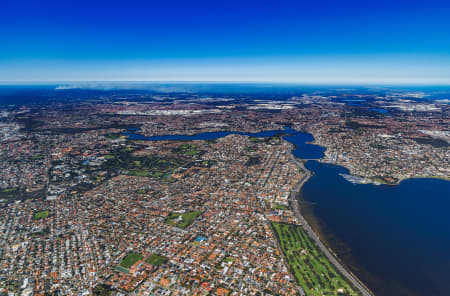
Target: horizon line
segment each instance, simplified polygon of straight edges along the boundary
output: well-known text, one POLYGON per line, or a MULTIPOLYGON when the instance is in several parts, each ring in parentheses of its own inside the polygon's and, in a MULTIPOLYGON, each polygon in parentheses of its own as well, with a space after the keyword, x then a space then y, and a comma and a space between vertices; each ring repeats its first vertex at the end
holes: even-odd
POLYGON ((13 85, 38 85, 61 84, 84 84, 82 83, 90 84, 94 83, 125 84, 130 84, 134 83, 141 84, 161 84, 165 83, 182 84, 235 84, 280 84, 306 86, 311 85, 334 86, 450 86, 450 81, 447 83, 437 82, 421 81, 383 82, 380 81, 376 82, 368 80, 367 82, 353 82, 349 81, 347 82, 339 81, 341 82, 309 81, 310 82, 302 81, 288 81, 266 80, 25 80, 21 81, 15 80, 0 80, 0 85, 4 86, 13 85))

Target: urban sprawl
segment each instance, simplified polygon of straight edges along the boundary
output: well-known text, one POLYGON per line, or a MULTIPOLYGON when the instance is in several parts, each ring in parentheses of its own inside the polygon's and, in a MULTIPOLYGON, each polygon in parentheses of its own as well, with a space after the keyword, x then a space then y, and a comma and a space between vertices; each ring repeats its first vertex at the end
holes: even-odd
POLYGON ((126 95, 122 94, 96 95, 84 100, 51 100, 42 104, 7 105, 0 108, 0 295, 334 295, 371 295, 370 291, 335 259, 303 218, 296 199, 302 185, 311 175, 303 166, 305 160, 297 159, 291 153, 294 148, 280 133, 268 138, 233 134, 209 140, 136 140, 128 133, 137 133, 142 136, 175 135, 193 135, 206 132, 233 131, 250 133, 283 129, 287 126, 313 135, 315 144, 327 148, 322 161, 349 168, 348 180, 353 182, 395 185, 406 178, 425 177, 450 179, 450 106, 448 100, 427 99, 427 93, 400 91, 396 92, 358 93, 343 90, 338 92, 301 94, 278 100, 235 95, 209 96, 190 94, 126 95))

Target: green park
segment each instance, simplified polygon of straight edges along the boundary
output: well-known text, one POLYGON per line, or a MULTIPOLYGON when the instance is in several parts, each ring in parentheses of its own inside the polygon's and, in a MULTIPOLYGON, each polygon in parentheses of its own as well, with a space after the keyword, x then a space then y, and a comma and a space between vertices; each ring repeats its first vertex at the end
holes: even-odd
POLYGON ((33 217, 34 220, 38 220, 47 218, 49 215, 49 211, 47 210, 43 211, 40 211, 35 213, 33 217))
POLYGON ((134 264, 143 258, 141 254, 132 252, 130 253, 128 253, 120 263, 119 266, 120 266, 127 269, 131 268, 134 264))
POLYGON ((200 211, 190 211, 192 212, 180 213, 170 213, 168 217, 166 219, 166 223, 170 224, 170 225, 178 227, 184 229, 191 225, 194 221, 201 213, 200 211))
POLYGON ((168 258, 165 257, 158 254, 152 254, 152 255, 148 257, 145 261, 145 262, 150 264, 154 266, 160 266, 164 264, 168 261, 168 258))
POLYGON ((302 226, 274 222, 272 225, 284 255, 289 265, 291 272, 307 295, 358 295, 349 284, 322 253, 317 246, 306 233, 302 226))

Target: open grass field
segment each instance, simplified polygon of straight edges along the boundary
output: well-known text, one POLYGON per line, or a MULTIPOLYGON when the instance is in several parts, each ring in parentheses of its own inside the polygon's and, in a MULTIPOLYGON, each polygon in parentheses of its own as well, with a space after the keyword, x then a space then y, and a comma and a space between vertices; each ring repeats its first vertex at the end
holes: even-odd
POLYGON ((120 263, 119 265, 122 267, 129 269, 132 266, 137 262, 140 260, 142 260, 142 255, 138 253, 130 253, 125 256, 125 257, 120 263))
POLYGON ((166 220, 166 223, 184 229, 193 223, 194 221, 201 213, 200 211, 191 211, 193 212, 179 213, 170 213, 166 220), (181 215, 181 219, 179 218, 181 215))
POLYGON ((45 210, 47 211, 40 211, 35 213, 33 217, 34 220, 44 219, 48 217, 49 215, 49 211, 45 210))
POLYGON ((165 257, 157 254, 153 254, 144 261, 155 266, 160 266, 168 261, 168 258, 165 257))
POLYGON ((276 223, 271 223, 274 229, 278 240, 289 265, 291 271, 307 295, 359 295, 352 288, 348 282, 342 277, 309 237, 301 226, 288 224, 276 223))
POLYGON ((273 207, 274 209, 283 210, 289 210, 289 207, 285 205, 276 203, 274 205, 273 203, 273 207))

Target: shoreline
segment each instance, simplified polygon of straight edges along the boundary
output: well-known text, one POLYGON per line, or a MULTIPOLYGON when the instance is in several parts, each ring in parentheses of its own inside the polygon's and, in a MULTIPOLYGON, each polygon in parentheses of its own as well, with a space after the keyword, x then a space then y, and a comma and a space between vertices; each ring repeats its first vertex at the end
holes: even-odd
MULTIPOLYGON (((343 168, 350 172, 350 169, 337 163, 325 161, 322 159, 304 159, 300 157, 296 157, 293 153, 297 146, 284 138, 287 135, 282 135, 282 139, 291 145, 290 154, 290 160, 295 162, 297 167, 302 170, 305 174, 296 184, 292 189, 288 200, 291 210, 309 236, 316 244, 330 262, 353 287, 360 295, 369 296, 373 296, 374 294, 351 270, 348 264, 339 258, 327 240, 325 235, 321 236, 319 231, 313 229, 300 210, 300 201, 297 197, 300 192, 302 187, 314 173, 305 168, 304 164, 309 160, 315 160, 325 164, 329 164, 343 168)), ((418 176, 398 180, 398 183, 385 184, 389 186, 394 186, 400 184, 403 180, 415 178, 432 178, 434 177, 418 176)), ((315 140, 307 143, 309 145, 313 145, 321 147, 327 150, 327 147, 316 144, 315 140)), ((248 133, 241 132, 240 134, 249 137, 248 133)), ((365 184, 375 184, 371 179, 367 179, 372 181, 365 184)), ((229 134, 235 134, 233 131, 229 134)), ((311 135, 313 133, 305 132, 311 135)), ((208 140, 206 139, 197 139, 200 140, 208 140)), ((183 140, 175 140, 179 142, 183 140)), ((140 139, 133 139, 139 141, 140 139)), ((154 139, 149 141, 155 141, 154 139)), ((219 138, 223 136, 218 136, 219 138)))
MULTIPOLYGON (((354 177, 361 178, 367 181, 368 182, 360 183, 358 184, 370 184, 378 186, 382 185, 391 186, 396 186, 400 184, 402 182, 406 180, 415 179, 435 179, 439 180, 448 181, 450 182, 450 177, 438 176, 428 176, 420 175, 408 177, 404 177, 397 179, 397 181, 392 183, 384 182, 377 181, 371 178, 366 177, 353 174, 350 168, 344 164, 343 164, 336 162, 324 160, 316 160, 321 163, 334 165, 337 166, 341 167, 347 170, 349 174, 350 175, 354 177)), ((316 145, 319 146, 321 145, 316 145)))
POLYGON ((318 234, 315 232, 301 213, 299 202, 297 197, 303 186, 309 179, 313 175, 310 171, 306 169, 303 163, 303 159, 294 157, 292 148, 290 156, 291 160, 301 169, 307 174, 296 184, 289 197, 289 202, 294 214, 301 224, 304 229, 311 238, 316 243, 318 247, 341 274, 342 276, 352 284, 361 295, 368 296, 374 296, 373 292, 341 262, 335 253, 324 244, 318 234))
MULTIPOLYGON (((342 163, 325 160, 325 158, 317 159, 319 162, 327 164, 335 165, 346 169, 351 176, 363 179, 368 182, 359 184, 370 184, 378 186, 382 185, 393 186, 397 186, 403 181, 411 179, 435 179, 442 180, 450 182, 450 177, 440 176, 426 176, 420 175, 408 177, 394 178, 398 181, 391 183, 385 182, 381 182, 377 181, 372 178, 364 176, 360 176, 352 173, 352 170, 347 165, 342 163)), ((328 147, 318 144, 315 139, 314 140, 306 143, 307 144, 313 145, 321 147, 325 149, 324 156, 328 147)), ((305 132, 310 134, 314 137, 313 132, 307 131, 305 132)))

